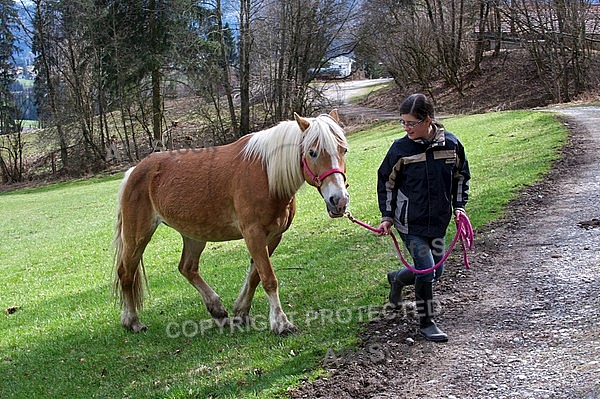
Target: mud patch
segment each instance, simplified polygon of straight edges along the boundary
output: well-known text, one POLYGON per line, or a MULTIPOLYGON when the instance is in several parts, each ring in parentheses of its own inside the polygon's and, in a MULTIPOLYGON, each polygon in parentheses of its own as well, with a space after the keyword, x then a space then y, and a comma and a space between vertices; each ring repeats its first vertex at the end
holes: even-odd
POLYGON ((600 220, 595 218, 592 219, 587 221, 583 221, 578 223, 578 226, 587 230, 600 227, 600 220))

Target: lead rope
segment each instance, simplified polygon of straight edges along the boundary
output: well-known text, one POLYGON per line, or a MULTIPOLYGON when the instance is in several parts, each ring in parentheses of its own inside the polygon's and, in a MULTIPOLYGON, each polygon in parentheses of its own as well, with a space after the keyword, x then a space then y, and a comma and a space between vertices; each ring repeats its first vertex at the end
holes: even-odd
MULTIPOLYGON (((418 270, 408 263, 401 252, 398 241, 395 235, 390 231, 390 235, 393 241, 399 258, 407 269, 416 274, 426 274, 439 268, 447 259, 460 238, 463 255, 463 259, 466 269, 470 268, 467 250, 472 248, 474 241, 474 233, 469 219, 464 212, 459 212, 458 216, 455 219, 457 231, 455 236, 449 248, 440 261, 430 268, 422 270, 418 270)), ((373 232, 381 233, 383 229, 375 228, 353 217, 351 213, 347 212, 346 214, 349 220, 373 232)))

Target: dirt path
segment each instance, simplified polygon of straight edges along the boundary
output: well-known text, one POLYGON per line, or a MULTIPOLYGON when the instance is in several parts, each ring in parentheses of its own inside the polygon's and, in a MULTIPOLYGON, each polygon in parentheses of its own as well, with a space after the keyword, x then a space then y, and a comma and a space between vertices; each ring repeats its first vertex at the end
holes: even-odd
POLYGON ((510 206, 508 215, 502 220, 476 232, 476 250, 472 257, 472 269, 467 271, 455 261, 450 262, 443 280, 435 289, 442 309, 437 319, 450 338, 447 344, 428 343, 417 334, 415 315, 394 313, 369 324, 362 338, 363 356, 348 356, 340 361, 329 378, 307 384, 292 394, 293 398, 470 398, 547 398, 600 399, 600 225, 600 107, 556 109, 565 117, 572 134, 562 158, 544 181, 528 189, 510 206))

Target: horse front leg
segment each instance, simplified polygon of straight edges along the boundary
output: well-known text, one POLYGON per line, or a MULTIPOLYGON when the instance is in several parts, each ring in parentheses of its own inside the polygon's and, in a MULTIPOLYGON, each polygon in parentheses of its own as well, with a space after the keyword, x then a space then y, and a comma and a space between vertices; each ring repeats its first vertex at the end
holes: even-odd
MULTIPOLYGON (((250 323, 249 311, 250 311, 252 301, 257 287, 260 282, 260 277, 254 261, 255 260, 251 259, 250 266, 245 280, 241 290, 234 304, 233 309, 235 315, 235 319, 247 324, 250 323)), ((278 235, 268 244, 268 255, 271 256, 277 247, 281 240, 282 236, 278 235)))
MULTIPOLYGON (((270 308, 269 315, 270 329, 277 334, 289 334, 297 331, 297 327, 293 323, 289 321, 287 316, 281 306, 278 290, 278 283, 270 259, 270 253, 265 234, 262 232, 248 232, 244 234, 247 247, 254 262, 254 266, 268 298, 270 308)), ((240 304, 239 300, 235 302, 240 304)))

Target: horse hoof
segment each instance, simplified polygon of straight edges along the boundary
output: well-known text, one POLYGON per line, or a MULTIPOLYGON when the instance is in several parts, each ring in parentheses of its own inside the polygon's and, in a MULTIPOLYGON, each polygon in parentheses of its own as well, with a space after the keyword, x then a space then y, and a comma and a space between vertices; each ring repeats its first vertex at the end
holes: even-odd
POLYGON ((285 336, 286 335, 290 335, 295 333, 298 332, 298 328, 293 324, 291 323, 287 323, 274 328, 273 330, 276 334, 285 336))
POLYGON ((131 332, 136 333, 140 332, 141 331, 145 331, 149 328, 147 326, 138 321, 130 326, 129 329, 131 332))
POLYGON ((125 329, 129 330, 134 333, 147 330, 147 326, 140 322, 137 314, 133 313, 123 310, 121 317, 121 324, 125 329))
POLYGON ((220 307, 208 308, 209 312, 214 320, 221 320, 228 319, 228 313, 221 305, 220 307))
POLYGON ((237 326, 249 326, 253 323, 252 322, 249 315, 237 315, 232 318, 232 323, 237 326))

